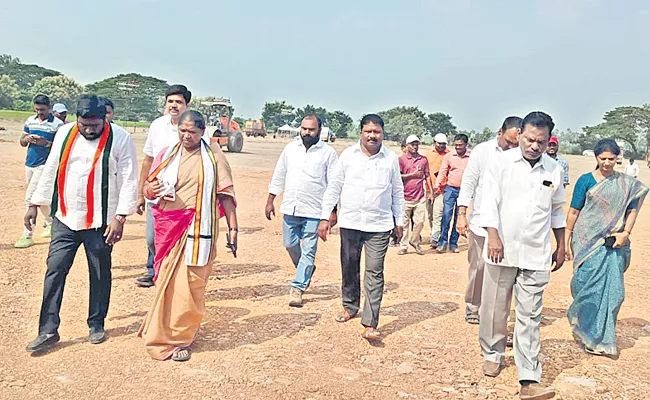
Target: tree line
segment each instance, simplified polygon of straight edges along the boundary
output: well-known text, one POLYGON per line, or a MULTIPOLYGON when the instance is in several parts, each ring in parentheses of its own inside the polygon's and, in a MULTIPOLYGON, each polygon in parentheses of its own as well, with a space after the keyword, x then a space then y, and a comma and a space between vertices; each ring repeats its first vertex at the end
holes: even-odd
MULTIPOLYGON (((0 57, 0 109, 32 110, 32 99, 37 94, 46 94, 55 102, 63 102, 71 108, 82 93, 89 92, 109 98, 115 103, 116 119, 132 121, 151 121, 160 115, 164 99, 164 91, 170 84, 159 78, 134 73, 122 74, 83 86, 60 72, 32 64, 25 64, 18 58, 3 53, 0 57)), ((606 112, 601 123, 594 126, 585 126, 579 132, 568 129, 553 132, 559 137, 562 153, 579 154, 584 150, 592 148, 600 138, 612 137, 624 143, 626 150, 636 156, 643 156, 647 154, 650 141, 650 103, 639 106, 622 106, 606 112)), ((385 135, 388 140, 400 141, 412 133, 428 142, 436 133, 444 133, 451 139, 457 133, 467 133, 472 146, 494 137, 496 129, 486 127, 480 131, 459 131, 450 115, 442 112, 426 113, 417 106, 398 106, 377 113, 385 120, 385 135)), ((342 110, 331 111, 319 106, 308 104, 302 107, 295 107, 285 101, 266 102, 261 111, 261 117, 271 133, 286 124, 296 127, 306 114, 316 114, 339 137, 356 137, 359 132, 358 121, 342 110)), ((195 98, 190 107, 206 113, 200 102, 207 100, 214 100, 214 96, 202 98, 195 98)), ((244 121, 243 116, 233 118, 242 125, 244 121)))

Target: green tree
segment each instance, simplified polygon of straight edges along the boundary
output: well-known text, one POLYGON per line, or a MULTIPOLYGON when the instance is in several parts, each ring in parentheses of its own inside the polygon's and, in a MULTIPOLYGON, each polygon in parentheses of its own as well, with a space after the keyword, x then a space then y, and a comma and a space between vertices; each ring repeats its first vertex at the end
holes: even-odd
POLYGON ((559 141, 559 149, 560 153, 578 155, 582 153, 582 149, 580 145, 577 140, 581 135, 577 132, 573 131, 570 129, 566 129, 565 131, 561 131, 556 129, 553 133, 553 136, 557 137, 559 141))
POLYGON ((267 102, 264 106, 262 112, 262 118, 269 132, 277 131, 277 129, 285 124, 289 124, 294 121, 295 117, 294 112, 294 107, 284 101, 276 101, 271 103, 267 102))
POLYGON ((385 138, 389 140, 401 141, 411 134, 414 134, 421 138, 427 131, 427 118, 425 113, 416 106, 399 106, 378 113, 384 121, 385 125, 385 138))
POLYGON ((333 112, 329 113, 328 118, 329 122, 329 126, 335 134, 337 138, 347 138, 349 129, 353 126, 353 121, 351 117, 343 111, 338 110, 333 112))
POLYGON ((12 109, 16 100, 19 100, 20 94, 20 89, 16 83, 14 79, 7 75, 0 75, 0 108, 12 109))
POLYGON ((432 113, 427 116, 426 126, 428 133, 432 136, 439 133, 442 133, 448 136, 453 134, 457 132, 457 128, 451 121, 452 117, 450 115, 439 112, 435 112, 437 113, 432 113))
POLYGON ((63 75, 59 75, 57 76, 44 78, 35 83, 32 89, 32 95, 44 94, 48 96, 53 104, 59 102, 66 104, 69 108, 75 105, 83 91, 83 87, 71 78, 63 75))
POLYGON ((232 118, 232 119, 239 124, 241 129, 244 129, 246 119, 244 117, 238 116, 236 116, 232 118))
POLYGON ((417 118, 413 118, 413 116, 408 114, 403 114, 390 118, 385 124, 385 137, 388 139, 400 142, 410 135, 415 135, 421 138, 426 132, 426 131, 423 119, 417 118))
POLYGON ((308 104, 303 108, 299 108, 294 111, 294 123, 299 124, 306 115, 315 115, 319 117, 325 126, 329 126, 329 112, 325 108, 321 107, 317 107, 308 104))
POLYGON ((7 75, 14 79, 21 90, 31 91, 36 82, 44 78, 61 75, 62 74, 58 71, 31 64, 23 64, 19 59, 6 54, 0 55, 0 75, 7 75))
POLYGON ((135 73, 121 74, 86 86, 87 92, 111 99, 115 105, 115 109, 116 119, 122 120, 139 121, 151 121, 161 115, 160 101, 169 85, 166 81, 150 76, 145 76, 135 73))
MULTIPOLYGON (((468 137, 469 137, 471 146, 475 146, 479 144, 489 140, 495 137, 495 133, 488 127, 485 127, 482 132, 471 131, 468 137)), ((467 132, 458 132, 462 133, 469 134, 467 132)))
POLYGON ((592 148, 597 141, 603 138, 614 138, 625 142, 634 155, 643 155, 647 150, 647 144, 650 143, 650 105, 646 104, 641 107, 635 106, 629 106, 619 107, 605 113, 603 122, 595 126, 585 126, 582 133, 576 141, 584 148, 592 148))

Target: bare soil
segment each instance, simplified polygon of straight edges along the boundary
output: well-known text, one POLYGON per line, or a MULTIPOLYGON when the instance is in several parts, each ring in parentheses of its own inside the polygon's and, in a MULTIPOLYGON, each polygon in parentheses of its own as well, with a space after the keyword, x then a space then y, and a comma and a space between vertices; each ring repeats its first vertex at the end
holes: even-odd
MULTIPOLYGON (((0 165, 2 203, 0 241, 0 353, 0 399, 126 399, 207 398, 218 399, 481 399, 516 398, 518 387, 512 353, 508 354, 506 370, 496 379, 487 378, 481 373, 482 359, 477 339, 478 327, 464 323, 464 294, 467 266, 465 246, 460 254, 434 254, 397 256, 393 248, 387 257, 385 290, 380 327, 384 335, 382 344, 373 346, 360 337, 361 327, 358 318, 342 325, 333 320, 340 307, 340 280, 339 243, 336 231, 328 242, 320 243, 317 258, 318 269, 302 310, 288 307, 288 290, 294 271, 281 242, 281 219, 267 221, 263 214, 268 185, 275 162, 286 141, 246 137, 243 154, 226 154, 234 170, 240 225, 240 247, 237 260, 223 248, 207 288, 207 312, 195 344, 192 359, 186 363, 151 361, 136 333, 153 298, 155 289, 138 289, 133 281, 143 273, 146 254, 144 217, 134 215, 128 219, 124 239, 113 251, 113 280, 111 305, 106 325, 110 339, 99 346, 87 343, 88 272, 85 257, 81 248, 68 278, 62 309, 61 341, 51 352, 36 358, 23 349, 36 336, 48 242, 36 233, 36 246, 21 250, 12 248, 22 231, 24 208, 24 149, 17 144, 22 124, 0 119, 0 151, 4 160, 0 165)), ((626 300, 619 315, 618 338, 621 354, 618 361, 586 355, 572 339, 565 312, 571 301, 569 286, 573 267, 569 264, 554 274, 546 292, 541 345, 544 382, 555 385, 562 399, 645 399, 650 397, 650 287, 645 260, 650 259, 649 213, 642 212, 634 232, 632 264, 626 274, 626 300)), ((569 156, 572 182, 595 166, 592 158, 569 156)), ((133 133, 138 150, 143 146, 146 129, 133 133)), ((650 170, 643 165, 640 179, 650 183, 650 170)), ((338 151, 351 143, 335 142, 338 151)))

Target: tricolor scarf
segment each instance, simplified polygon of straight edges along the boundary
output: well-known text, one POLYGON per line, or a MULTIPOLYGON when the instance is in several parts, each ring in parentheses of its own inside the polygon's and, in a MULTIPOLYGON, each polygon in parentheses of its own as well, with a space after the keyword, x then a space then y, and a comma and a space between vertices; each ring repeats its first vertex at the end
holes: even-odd
MULTIPOLYGON (((214 154, 205 140, 201 139, 200 149, 202 161, 199 171, 199 181, 197 189, 197 197, 195 214, 188 230, 185 258, 187 266, 206 266, 210 261, 212 256, 213 242, 217 235, 218 222, 219 218, 217 196, 217 165, 214 154)), ((174 146, 168 148, 162 158, 161 164, 151 173, 147 179, 150 183, 157 179, 174 186, 177 182, 181 156, 183 149, 180 142, 174 146)), ((151 201, 156 204, 159 199, 151 201)))
MULTIPOLYGON (((93 158, 86 188, 86 200, 87 204, 86 221, 86 229, 90 229, 93 225, 96 211, 101 212, 102 218, 102 222, 101 226, 107 226, 108 197, 109 185, 109 162, 113 139, 113 133, 112 128, 108 122, 105 122, 103 132, 99 139, 98 145, 93 158), (98 185, 101 192, 101 206, 99 210, 96 209, 95 199, 95 189, 98 185), (97 169, 97 165, 101 158, 101 164, 100 181, 96 183, 97 169)), ((51 215, 54 217, 58 209, 64 218, 67 213, 67 209, 65 201, 65 188, 69 161, 71 152, 75 142, 81 135, 79 132, 78 125, 74 124, 68 133, 63 143, 61 151, 51 206, 51 215)))

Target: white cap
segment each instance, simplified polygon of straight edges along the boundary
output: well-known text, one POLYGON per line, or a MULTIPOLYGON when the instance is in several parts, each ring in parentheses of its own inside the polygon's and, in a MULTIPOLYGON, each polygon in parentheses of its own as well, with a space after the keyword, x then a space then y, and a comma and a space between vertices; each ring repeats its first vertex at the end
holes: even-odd
POLYGON ((415 142, 420 142, 420 139, 415 135, 409 135, 407 138, 405 143, 408 144, 415 142))
POLYGON ((447 144, 448 142, 447 137, 445 134, 441 133, 435 135, 434 140, 437 143, 443 143, 447 144))
POLYGON ((64 103, 57 103, 53 105, 52 110, 54 112, 60 113, 64 112, 68 112, 68 110, 64 103))

